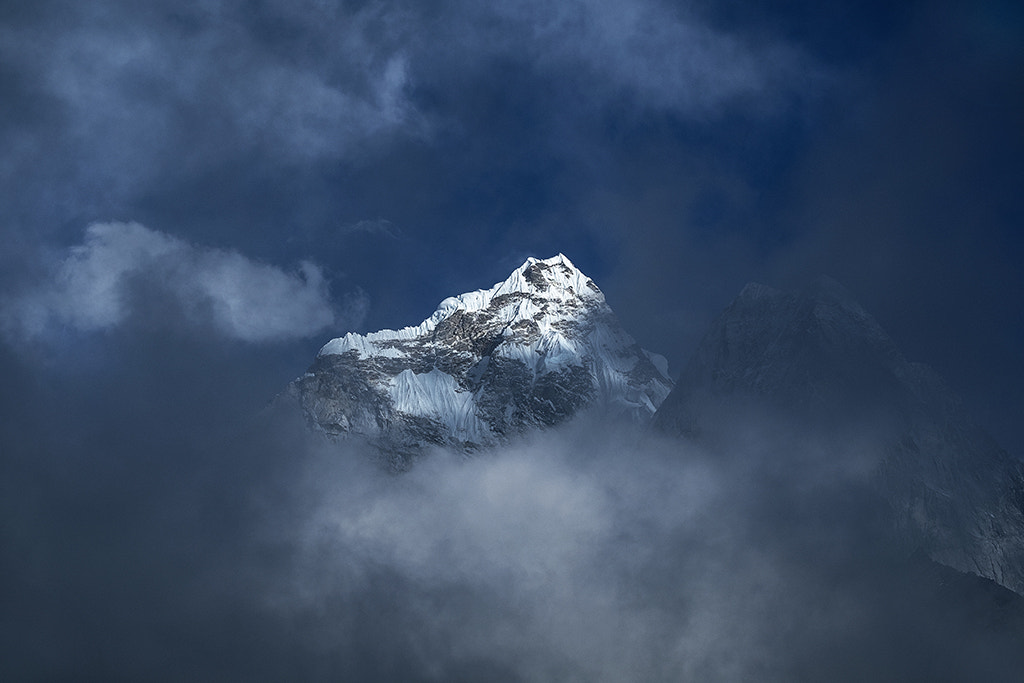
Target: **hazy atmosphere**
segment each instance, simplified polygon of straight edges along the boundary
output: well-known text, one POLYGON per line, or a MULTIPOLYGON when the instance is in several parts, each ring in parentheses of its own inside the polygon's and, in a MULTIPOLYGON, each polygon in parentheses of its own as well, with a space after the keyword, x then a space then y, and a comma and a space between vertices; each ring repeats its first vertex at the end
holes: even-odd
POLYGON ((823 2, 669 1, 333 2, 322 0, 167 2, 8 2, 0 4, 0 590, 0 677, 12 680, 903 680, 1012 680, 1015 646, 977 635, 967 609, 914 594, 898 557, 873 543, 878 501, 862 489, 864 456, 877 447, 871 428, 825 459, 818 438, 752 414, 738 421, 725 457, 637 428, 591 424, 591 415, 468 460, 438 451, 399 477, 376 468, 355 441, 330 445, 269 405, 332 336, 419 324, 445 297, 499 283, 527 258, 563 253, 598 284, 627 331, 679 372, 716 316, 750 280, 789 289, 828 275, 842 283, 912 360, 928 363, 962 396, 967 412, 1014 457, 1024 457, 1024 11, 1014 2, 823 2), (840 515, 827 502, 848 500, 840 515))

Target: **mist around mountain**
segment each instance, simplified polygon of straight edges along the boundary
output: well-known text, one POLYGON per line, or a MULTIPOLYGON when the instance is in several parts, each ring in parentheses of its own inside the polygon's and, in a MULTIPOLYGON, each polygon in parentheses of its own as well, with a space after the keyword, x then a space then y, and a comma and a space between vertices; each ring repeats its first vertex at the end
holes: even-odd
MULTIPOLYGON (((9 373, 12 420, 1 423, 6 441, 36 444, 6 459, 0 504, 18 527, 5 527, 2 668, 9 680, 137 680, 566 681, 1018 680, 1024 664, 1024 610, 1019 596, 993 582, 946 567, 902 545, 892 533, 891 504, 872 476, 891 434, 884 416, 858 410, 855 428, 844 430, 823 419, 816 429, 770 405, 720 403, 705 424, 728 424, 725 433, 676 436, 590 410, 466 455, 462 450, 427 444, 413 466, 399 474, 379 465, 377 446, 362 438, 328 438, 295 409, 279 404, 258 413, 257 396, 272 395, 270 379, 256 391, 236 369, 261 359, 232 343, 213 349, 142 329, 128 349, 163 349, 177 363, 153 364, 149 353, 125 353, 97 387, 115 405, 96 421, 90 392, 69 391, 76 383, 9 373), (80 443, 122 455, 101 467, 81 455, 80 443)), ((802 403, 813 416, 842 404, 802 403)), ((678 393, 697 375, 684 370, 678 393)))

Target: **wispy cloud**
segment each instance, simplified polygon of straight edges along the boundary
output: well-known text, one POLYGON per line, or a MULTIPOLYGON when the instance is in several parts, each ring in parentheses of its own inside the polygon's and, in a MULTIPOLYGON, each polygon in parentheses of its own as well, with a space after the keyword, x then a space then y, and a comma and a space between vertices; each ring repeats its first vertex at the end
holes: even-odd
POLYGON ((162 11, 105 12, 84 5, 72 7, 64 23, 1 29, 0 56, 17 72, 30 76, 37 90, 61 106, 69 142, 86 150, 101 142, 111 164, 182 155, 217 156, 217 145, 259 149, 281 161, 302 162, 351 157, 366 145, 396 135, 425 135, 430 127, 411 94, 415 87, 451 79, 497 60, 516 60, 532 70, 560 76, 599 103, 625 96, 642 106, 675 110, 686 115, 704 115, 739 97, 768 104, 780 93, 798 89, 813 69, 799 53, 780 42, 754 41, 713 28, 691 10, 652 0, 625 2, 578 0, 553 4, 529 0, 447 4, 436 10, 399 2, 371 3, 355 11, 331 9, 320 3, 263 2, 258 13, 223 2, 192 9, 169 5, 162 11))
POLYGON ((756 109, 770 108, 785 94, 802 90, 822 76, 810 58, 782 42, 752 40, 714 28, 689 7, 649 0, 610 3, 603 0, 576 0, 551 4, 534 0, 516 0, 481 6, 472 2, 452 24, 462 29, 462 45, 479 52, 529 62, 533 68, 567 78, 589 94, 591 101, 628 100, 640 107, 674 111, 685 116, 706 116, 737 100, 756 109))
MULTIPOLYGON (((318 266, 305 261, 292 273, 250 259, 237 252, 193 245, 171 235, 134 223, 97 223, 88 227, 82 244, 72 247, 52 273, 52 280, 35 289, 7 301, 3 310, 3 321, 8 331, 32 338, 44 335, 57 324, 88 332, 115 328, 130 319, 137 307, 145 305, 143 292, 154 293, 183 312, 187 324, 208 324, 225 337, 250 342, 265 342, 307 337, 338 323, 339 313, 331 303, 327 282, 318 266)), ((358 323, 365 305, 355 299, 343 314, 349 323, 358 323)))
MULTIPOLYGON (((104 183, 134 186, 173 165, 203 164, 219 158, 255 153, 291 164, 346 157, 395 134, 421 132, 419 120, 406 95, 410 85, 408 58, 389 23, 395 19, 375 6, 337 16, 310 6, 305 13, 287 11, 280 3, 267 3, 262 12, 241 11, 230 3, 214 3, 186 8, 171 4, 149 11, 127 7, 115 12, 100 5, 67 7, 64 22, 0 27, 0 57, 12 72, 21 75, 47 106, 60 109, 62 147, 90 161, 89 174, 102 173, 104 183)), ((41 138, 26 146, 25 155, 51 143, 41 138)), ((33 141, 31 125, 24 132, 33 141)))

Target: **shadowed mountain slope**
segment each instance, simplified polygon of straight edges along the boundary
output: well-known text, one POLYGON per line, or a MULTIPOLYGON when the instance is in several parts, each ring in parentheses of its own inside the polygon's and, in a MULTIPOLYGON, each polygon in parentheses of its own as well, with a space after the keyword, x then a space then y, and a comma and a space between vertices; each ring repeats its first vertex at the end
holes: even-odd
POLYGON ((842 457, 852 461, 837 465, 862 472, 885 501, 898 541, 949 567, 983 576, 1024 595, 1024 467, 967 417, 959 399, 929 367, 907 361, 890 337, 836 282, 826 280, 801 292, 785 292, 756 284, 747 285, 713 325, 654 419, 659 430, 725 448, 742 424, 757 420, 821 440, 821 458, 842 457))

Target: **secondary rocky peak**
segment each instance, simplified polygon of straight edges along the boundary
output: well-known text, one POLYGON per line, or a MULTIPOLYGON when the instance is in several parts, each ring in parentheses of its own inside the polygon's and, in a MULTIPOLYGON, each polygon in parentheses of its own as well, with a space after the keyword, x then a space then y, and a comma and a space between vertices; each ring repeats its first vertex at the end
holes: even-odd
POLYGON ((684 434, 707 443, 726 443, 746 419, 765 420, 839 444, 870 441, 870 448, 860 450, 875 489, 888 504, 894 527, 904 543, 943 564, 989 578, 1024 595, 1024 465, 1007 454, 965 415, 957 398, 932 369, 908 361, 880 325, 838 284, 826 281, 796 293, 749 284, 715 322, 656 416, 655 424, 668 433, 684 434))

